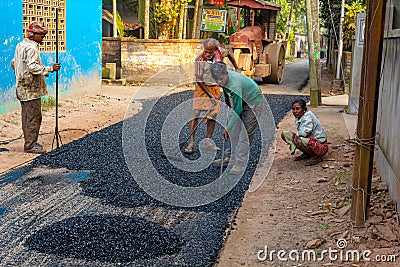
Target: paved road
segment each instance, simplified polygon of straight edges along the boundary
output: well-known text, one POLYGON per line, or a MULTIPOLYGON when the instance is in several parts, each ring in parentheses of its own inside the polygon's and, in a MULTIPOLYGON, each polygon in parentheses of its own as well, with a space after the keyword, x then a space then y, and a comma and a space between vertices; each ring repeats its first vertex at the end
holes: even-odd
POLYGON ((282 84, 278 85, 274 84, 262 84, 261 79, 256 79, 260 87, 263 91, 263 93, 272 94, 281 94, 296 95, 300 94, 299 90, 307 84, 304 83, 308 77, 308 59, 302 59, 294 63, 290 63, 286 64, 285 69, 283 80, 282 84))
MULTIPOLYGON (((127 168, 122 150, 122 122, 60 147, 60 149, 37 158, 33 164, 16 170, 0 177, 0 266, 114 266, 132 264, 143 266, 213 266, 222 248, 225 236, 225 232, 241 202, 257 165, 257 158, 252 158, 244 176, 234 189, 221 199, 208 205, 192 208, 182 208, 164 204, 148 196, 138 185, 127 168)), ((306 64, 302 61, 287 66, 283 85, 262 85, 262 90, 285 95, 267 95, 275 121, 279 122, 288 111, 298 89, 307 77, 306 64)), ((159 144, 150 140, 148 150, 154 156, 153 165, 164 173, 173 182, 182 186, 200 186, 211 181, 220 170, 211 166, 202 172, 193 173, 192 179, 184 180, 173 171, 166 171, 167 166, 159 156, 159 144)), ((181 92, 165 98, 158 110, 168 110, 192 95, 188 92, 181 92)), ((145 125, 149 138, 156 132, 161 114, 155 113, 153 117, 154 123, 145 125)), ((138 165, 143 155, 137 155, 138 165)), ((256 138, 255 148, 261 141, 256 138)), ((220 128, 214 135, 221 135, 220 128)))

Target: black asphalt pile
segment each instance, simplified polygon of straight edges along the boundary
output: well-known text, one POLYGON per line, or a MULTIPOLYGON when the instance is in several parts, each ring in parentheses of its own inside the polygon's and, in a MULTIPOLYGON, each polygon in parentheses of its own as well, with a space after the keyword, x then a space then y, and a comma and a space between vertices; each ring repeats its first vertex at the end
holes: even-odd
MULTIPOLYGON (((126 165, 122 147, 122 122, 65 145, 53 152, 38 157, 33 163, 33 167, 44 165, 53 168, 66 168, 72 170, 89 170, 91 177, 78 183, 86 196, 100 199, 103 204, 125 209, 124 215, 104 214, 93 216, 84 215, 63 220, 43 227, 40 231, 33 233, 24 245, 33 250, 62 257, 91 261, 95 260, 112 263, 121 262, 144 266, 211 266, 215 264, 223 244, 224 233, 231 222, 229 218, 240 207, 244 194, 248 187, 257 165, 260 151, 260 134, 257 134, 251 149, 249 164, 239 183, 227 194, 218 200, 200 207, 184 208, 165 204, 151 197, 139 187, 126 165)), ((218 177, 220 168, 212 165, 201 171, 190 173, 177 169, 161 156, 160 145, 160 127, 169 111, 181 102, 191 98, 192 92, 184 92, 164 97, 159 101, 147 120, 141 112, 129 119, 139 127, 146 124, 146 148, 153 165, 164 178, 173 183, 187 187, 198 186, 209 183, 218 177), (191 179, 181 179, 189 175, 191 179)), ((266 97, 272 111, 276 125, 289 112, 291 102, 299 96, 281 95, 267 95, 266 97)), ((221 128, 217 126, 213 138, 217 146, 222 147, 221 128)), ((197 134, 197 140, 205 136, 205 126, 201 126, 197 134)), ((180 136, 181 141, 188 136, 188 124, 180 136)), ((200 156, 197 151, 188 157, 195 159, 200 156)), ((148 155, 137 155, 138 159, 148 155)), ((269 136, 271 143, 274 136, 269 136)), ((142 106, 146 109, 146 101, 142 106)), ((300 96, 307 101, 307 97, 300 96)))
POLYGON ((82 259, 105 262, 119 262, 123 263, 133 261, 138 258, 155 258, 167 254, 178 253, 183 243, 177 236, 167 229, 155 223, 138 218, 119 215, 96 215, 94 216, 85 216, 69 218, 44 227, 27 240, 26 245, 31 249, 45 253, 50 253, 65 257, 82 259))

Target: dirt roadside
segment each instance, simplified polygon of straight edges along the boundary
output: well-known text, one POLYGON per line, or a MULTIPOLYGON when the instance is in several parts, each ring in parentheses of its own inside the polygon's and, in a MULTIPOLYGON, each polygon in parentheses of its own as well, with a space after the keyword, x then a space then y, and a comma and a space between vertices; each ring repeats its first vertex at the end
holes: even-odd
MULTIPOLYGON (((351 187, 352 181, 355 144, 349 141, 353 132, 346 127, 344 110, 345 106, 322 106, 311 109, 321 121, 328 135, 329 150, 322 163, 315 166, 304 166, 304 161, 296 162, 292 159, 300 154, 297 150, 294 156, 290 155, 288 145, 279 137, 282 130, 295 130, 293 115, 289 112, 279 124, 275 155, 271 170, 260 187, 254 192, 247 191, 232 227, 227 233, 227 240, 219 259, 217 266, 271 266, 342 266, 367 267, 400 266, 400 233, 399 220, 393 203, 388 194, 387 186, 375 171, 373 178, 370 211, 370 217, 364 227, 358 228, 352 226, 350 218, 351 187), (306 253, 303 260, 302 252, 313 249, 316 257, 310 260, 306 253), (364 251, 368 255, 364 261, 361 255, 364 251), (331 248, 334 252, 331 256, 327 254, 331 248), (281 261, 278 256, 279 249, 285 254, 280 254, 281 261)), ((331 73, 324 69, 322 79, 322 96, 334 96, 342 93, 332 89, 331 73)), ((308 85, 300 93, 310 92, 308 85)))
MULTIPOLYGON (((110 86, 102 85, 100 92, 90 92, 83 94, 72 94, 61 96, 59 110, 59 131, 62 143, 65 144, 83 137, 85 135, 99 130, 123 120, 126 110, 131 98, 139 87, 137 86, 110 86)), ((34 159, 38 155, 24 153, 20 114, 20 109, 4 114, 0 114, 0 148, 7 151, 0 152, 0 173, 4 172, 34 159), (15 139, 15 141, 8 142, 15 139)), ((42 144, 47 151, 56 148, 55 135, 55 107, 43 107, 43 119, 38 142, 42 144)))
MULTIPOLYGON (((386 185, 381 181, 379 176, 374 175, 374 180, 371 212, 372 216, 365 228, 355 228, 351 226, 349 213, 351 192, 350 187, 352 177, 354 144, 346 142, 349 137, 342 115, 339 111, 343 107, 329 107, 323 106, 311 110, 319 117, 327 132, 330 144, 330 149, 323 162, 315 166, 304 166, 304 162, 296 162, 292 160, 299 152, 292 157, 287 146, 281 139, 277 139, 275 158, 270 172, 261 187, 254 192, 247 192, 224 248, 221 254, 218 266, 398 266, 399 263, 386 263, 352 261, 331 260, 327 255, 321 261, 315 260, 302 260, 301 253, 308 249, 314 249, 320 257, 322 250, 338 249, 337 244, 338 240, 345 239, 348 245, 342 251, 353 250, 363 251, 368 249, 377 254, 388 255, 398 255, 399 248, 398 239, 400 237, 396 214, 393 205, 388 197, 386 185), (287 252, 296 251, 300 252, 300 260, 279 260, 277 256, 277 250, 283 250, 287 252)), ((294 120, 292 115, 288 114, 280 123, 278 133, 284 129, 294 130, 294 120)), ((287 253, 283 258, 289 258, 287 253)))
MULTIPOLYGON (((321 120, 327 131, 330 143, 330 150, 323 163, 312 167, 307 167, 301 162, 293 162, 293 156, 289 155, 287 146, 278 138, 274 162, 270 172, 261 187, 253 193, 247 193, 239 210, 218 262, 218 266, 374 266, 398 266, 400 261, 398 254, 400 246, 399 241, 400 234, 397 216, 393 205, 388 196, 387 188, 378 175, 374 175, 371 216, 365 228, 353 228, 349 222, 350 184, 352 173, 354 144, 345 141, 349 138, 341 112, 343 107, 329 107, 323 106, 313 110, 321 120), (301 252, 309 246, 319 252, 330 247, 337 248, 336 241, 341 238, 347 239, 347 249, 372 250, 375 254, 386 255, 397 255, 397 262, 385 263, 372 262, 366 263, 331 261, 326 258, 324 262, 307 262, 277 261, 275 253, 274 261, 257 259, 257 254, 267 246, 271 249, 297 250, 301 252)), ((72 96, 67 99, 61 99, 59 111, 59 128, 61 137, 64 144, 80 138, 85 135, 121 121, 132 96, 139 87, 125 87, 103 86, 100 92, 72 96)), ((35 155, 23 153, 23 138, 10 142, 5 142, 21 135, 20 114, 18 110, 0 115, 0 147, 9 151, 0 152, 0 173, 33 159, 35 155)), ((50 151, 54 136, 55 108, 51 107, 44 111, 43 120, 39 141, 50 151)), ((279 125, 278 135, 282 129, 294 129, 293 116, 289 113, 279 125)), ((327 79, 323 95, 331 94, 327 79)), ((301 93, 307 93, 307 87, 301 93)))

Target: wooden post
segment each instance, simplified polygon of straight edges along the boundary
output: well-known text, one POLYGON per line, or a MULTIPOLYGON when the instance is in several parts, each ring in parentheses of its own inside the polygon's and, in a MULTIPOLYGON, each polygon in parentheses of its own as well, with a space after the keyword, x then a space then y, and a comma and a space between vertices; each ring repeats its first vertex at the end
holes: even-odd
POLYGON ((319 31, 318 16, 318 0, 306 0, 307 18, 308 37, 309 53, 309 67, 310 91, 310 101, 311 107, 318 107, 321 103, 321 93, 319 85, 320 78, 319 77, 321 72, 317 70, 320 69, 319 58, 319 36, 318 29, 319 31))
POLYGON ((369 209, 371 189, 374 151, 375 145, 374 145, 376 130, 376 124, 380 79, 383 41, 384 33, 386 5, 386 0, 371 0, 367 2, 367 14, 366 19, 361 78, 359 103, 357 133, 357 137, 361 144, 356 144, 355 154, 352 190, 352 198, 350 218, 353 224, 358 227, 363 226, 369 215, 368 211, 369 209))
POLYGON ((237 18, 238 30, 236 31, 239 31, 241 27, 240 23, 241 23, 240 15, 241 11, 241 9, 239 6, 237 9, 237 18))

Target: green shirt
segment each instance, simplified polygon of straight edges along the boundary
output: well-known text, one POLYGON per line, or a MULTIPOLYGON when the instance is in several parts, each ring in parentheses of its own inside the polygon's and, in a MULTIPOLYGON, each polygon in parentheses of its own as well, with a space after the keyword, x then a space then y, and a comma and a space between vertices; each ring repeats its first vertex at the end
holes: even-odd
MULTIPOLYGON (((250 106, 260 104, 264 101, 264 97, 262 94, 262 92, 254 80, 240 73, 228 70, 228 74, 229 80, 226 85, 222 86, 226 101, 231 97, 233 102, 233 109, 236 114, 240 116, 243 110, 243 101, 250 106)), ((228 131, 232 129, 235 122, 236 122, 237 118, 236 116, 232 116, 227 127, 228 131)))

